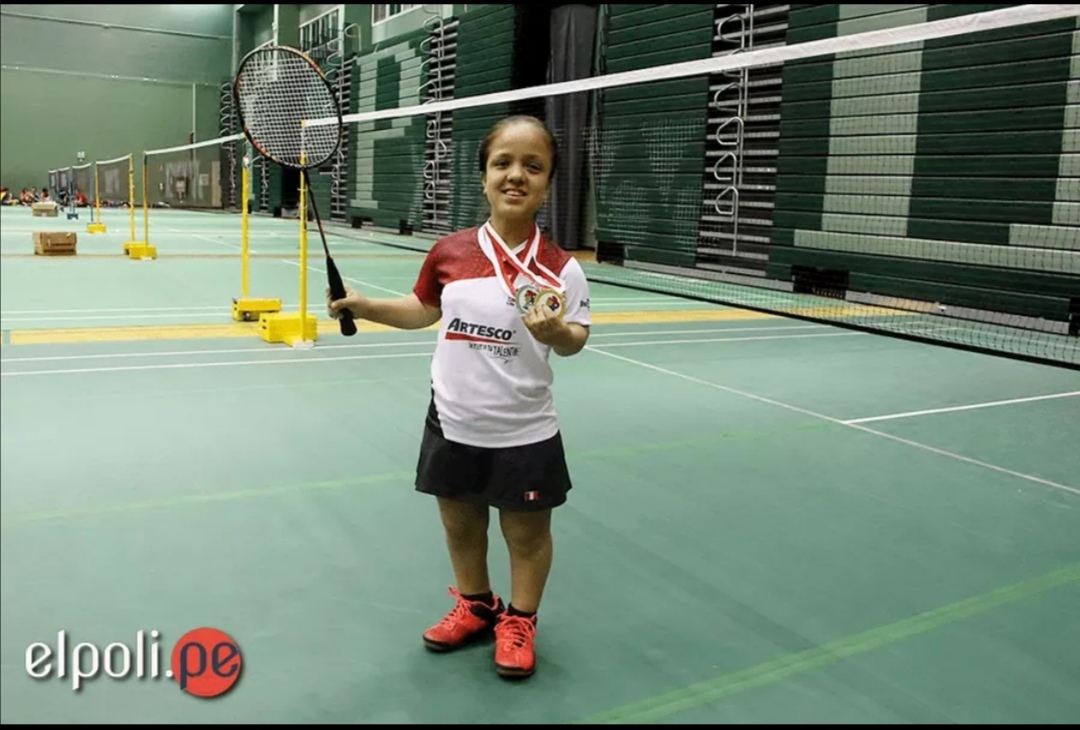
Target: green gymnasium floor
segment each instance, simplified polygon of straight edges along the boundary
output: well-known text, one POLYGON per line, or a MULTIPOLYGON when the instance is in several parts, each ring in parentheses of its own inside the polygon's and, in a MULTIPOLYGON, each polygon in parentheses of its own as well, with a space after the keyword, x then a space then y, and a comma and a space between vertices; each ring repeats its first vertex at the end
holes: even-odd
MULTIPOLYGON (((124 213, 106 211, 107 234, 85 234, 86 220, 32 218, 28 209, 3 209, 0 234, 2 353, 2 722, 693 723, 1066 723, 1080 715, 1080 373, 596 284, 590 290, 595 323, 588 351, 556 362, 556 397, 576 487, 555 518, 555 563, 540 617, 538 673, 522 684, 496 677, 489 643, 450 656, 426 653, 419 635, 449 608, 452 577, 434 502, 412 490, 411 478, 429 394, 428 368, 435 332, 397 332, 370 326, 347 340, 324 317, 320 244, 313 234, 309 306, 321 318, 319 341, 310 351, 265 343, 252 323, 233 323, 228 310, 240 287, 238 218, 154 210, 150 234, 160 258, 135 262, 119 254, 128 232, 124 213), (176 638, 195 627, 214 626, 233 635, 243 651, 243 676, 230 693, 210 701, 191 697, 165 678, 122 681, 99 676, 74 693, 70 678, 30 679, 25 668, 27 646, 66 631, 70 642, 135 644, 137 631, 159 630, 163 665, 176 638), (31 231, 79 230, 77 258, 33 257, 31 231)), ((278 297, 297 308, 297 222, 259 218, 252 221, 251 295, 278 297)), ((344 276, 372 293, 408 291, 421 254, 367 243, 362 232, 331 237, 344 276)), ((492 571, 496 592, 508 591, 507 557, 493 521, 492 571)))

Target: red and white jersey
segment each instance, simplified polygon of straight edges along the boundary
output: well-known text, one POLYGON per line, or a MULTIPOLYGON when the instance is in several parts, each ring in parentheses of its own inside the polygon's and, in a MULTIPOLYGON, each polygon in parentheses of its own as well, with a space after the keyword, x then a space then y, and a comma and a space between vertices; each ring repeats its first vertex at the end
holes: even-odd
MULTIPOLYGON (((436 242, 424 261, 413 292, 423 303, 443 310, 431 371, 434 401, 445 438, 459 443, 492 449, 536 443, 554 436, 559 429, 551 391, 553 373, 548 361, 551 348, 536 341, 523 322, 514 297, 507 292, 528 281, 504 258, 495 258, 502 270, 495 269, 490 239, 484 240, 484 226, 452 233, 436 242)), ((528 270, 541 278, 545 270, 557 276, 565 287, 564 321, 590 326, 589 286, 581 265, 569 254, 541 236, 528 270)), ((512 249, 519 264, 528 260, 529 240, 512 249)))

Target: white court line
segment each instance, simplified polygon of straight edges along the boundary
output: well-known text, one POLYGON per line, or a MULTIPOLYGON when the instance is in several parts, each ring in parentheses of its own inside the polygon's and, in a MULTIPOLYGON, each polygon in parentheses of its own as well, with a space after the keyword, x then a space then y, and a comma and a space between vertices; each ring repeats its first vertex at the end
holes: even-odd
POLYGON ((1062 398, 1080 396, 1080 391, 1067 392, 988 402, 959 406, 947 407, 862 418, 844 420, 843 424, 848 425, 899 419, 920 416, 969 410, 1062 398))
POLYGON ((0 317, 10 316, 67 314, 127 313, 136 312, 181 312, 190 313, 198 311, 218 310, 222 309, 222 305, 199 305, 172 307, 138 307, 116 308, 58 309, 36 310, 0 310, 0 317))
MULTIPOLYGON (((214 238, 210 238, 211 232, 196 233, 185 230, 167 226, 161 226, 166 234, 179 235, 183 235, 200 239, 234 250, 242 251, 242 244, 234 244, 223 242, 214 238)), ((249 246, 249 253, 257 253, 253 248, 249 246)), ((240 235, 239 231, 235 234, 240 235)))
MULTIPOLYGON (((385 292, 399 296, 406 296, 406 294, 401 292, 378 286, 365 281, 349 277, 342 275, 342 279, 345 281, 359 284, 365 287, 385 292)), ((307 267, 309 271, 314 271, 326 275, 326 271, 314 266, 309 263, 307 267)), ((279 259, 284 263, 296 266, 300 268, 299 262, 285 259, 279 259)), ((324 291, 327 285, 323 284, 317 291, 324 291)))
MULTIPOLYGON (((365 287, 385 292, 399 296, 405 296, 405 293, 378 286, 365 281, 353 278, 347 277, 343 275, 341 279, 354 283, 359 284, 365 287)), ((240 245, 229 244, 210 238, 204 235, 192 234, 192 237, 201 238, 210 242, 235 249, 242 249, 240 245)), ((287 259, 278 259, 283 263, 295 266, 300 269, 300 262, 287 259)), ((313 266, 309 263, 307 267, 308 271, 314 271, 326 275, 326 271, 313 266)), ((249 253, 258 253, 253 247, 249 247, 249 253)), ((314 290, 321 291, 325 289, 325 284, 320 288, 314 290)), ((321 239, 318 248, 321 255, 321 239)), ((318 238, 318 234, 316 230, 316 238, 318 238)), ((299 231, 297 235, 299 238, 299 231)))
POLYGON ((743 341, 756 341, 829 337, 867 336, 867 333, 857 332, 829 332, 831 333, 792 335, 758 336, 746 337, 687 339, 665 340, 651 340, 636 342, 624 342, 598 345, 592 346, 598 348, 606 348, 644 346, 654 345, 687 344, 709 343, 743 341))
POLYGON ((587 346, 585 349, 607 357, 701 385, 737 395, 867 433, 987 469, 1068 492, 1080 496, 1080 489, 1068 486, 1035 476, 1012 470, 890 434, 869 428, 860 424, 854 424, 793 405, 701 379, 685 374, 587 346))
MULTIPOLYGON (((105 315, 69 316, 17 317, 0 320, 0 325, 8 329, 12 325, 39 322, 52 322, 56 321, 71 322, 123 320, 127 321, 140 320, 180 319, 189 318, 195 314, 205 316, 213 313, 203 311, 201 312, 178 312, 151 314, 111 314, 105 315)), ((232 315, 228 308, 224 305, 219 308, 219 316, 227 318, 232 322, 232 315)), ((198 322, 192 324, 207 324, 211 322, 198 322)))
MULTIPOLYGON (((223 309, 223 304, 200 305, 157 307, 122 307, 100 308, 52 309, 0 310, 0 318, 16 316, 73 314, 77 315, 154 312, 185 312, 190 313, 223 309)), ((414 281, 414 277, 395 277, 403 280, 414 281)), ((299 304, 291 303, 282 306, 297 308, 299 304)), ((600 301, 594 298, 593 305, 600 301)), ((287 262, 297 266, 297 262, 287 262)))
MULTIPOLYGON (((173 229, 173 232, 188 235, 194 238, 198 238, 206 241, 232 249, 242 251, 242 244, 232 244, 223 242, 203 234, 194 234, 181 230, 173 229)), ((253 248, 249 246, 249 253, 257 253, 253 248)))
MULTIPOLYGON (((286 355, 306 352, 288 347, 277 348, 257 347, 151 352, 102 353, 52 356, 4 358, 0 359, 0 363, 18 363, 94 360, 169 357, 183 357, 225 354, 243 354, 247 353, 265 355, 287 354, 286 355)), ((433 337, 425 340, 409 340, 401 342, 352 344, 326 344, 318 345, 318 350, 343 350, 401 347, 413 345, 431 345, 434 341, 434 332, 433 337)))
MULTIPOLYGON (((64 315, 17 315, 13 313, 0 313, 0 327, 9 328, 13 325, 22 325, 35 322, 102 322, 112 320, 157 320, 179 320, 187 316, 209 314, 215 310, 223 316, 232 317, 228 306, 223 304, 217 307, 186 310, 172 307, 172 311, 149 314, 152 310, 131 309, 127 310, 113 310, 114 313, 97 314, 72 311, 72 313, 64 315)), ((379 287, 342 276, 344 280, 374 288, 379 287)), ((300 305, 282 305, 282 310, 291 311, 299 309, 300 305)), ((308 308, 325 306, 325 301, 320 301, 317 306, 313 301, 308 308)), ((383 292, 390 292, 390 289, 382 288, 383 292)), ((593 310, 602 309, 594 305, 593 310)), ((89 313, 95 310, 84 310, 89 313)))
MULTIPOLYGON (((592 296, 593 302, 600 301, 611 303, 649 303, 670 299, 669 295, 658 294, 652 297, 645 296, 629 297, 616 297, 592 296)), ((598 286, 598 283, 592 282, 590 288, 598 286)))
MULTIPOLYGON (((47 356, 7 357, 0 358, 0 363, 19 363, 143 358, 196 356, 205 355, 253 353, 260 354, 292 353, 297 351, 291 348, 287 349, 259 347, 242 348, 129 352, 114 352, 47 356)), ((793 330, 822 328, 814 325, 800 325, 785 327, 737 328, 706 328, 698 329, 595 333, 590 336, 590 340, 602 337, 621 337, 684 334, 704 334, 755 331, 793 330)), ((335 349, 360 349, 430 344, 437 335, 432 330, 430 339, 396 342, 349 344, 323 344, 318 346, 318 350, 335 349)))
MULTIPOLYGON (((0 377, 11 377, 101 372, 119 372, 131 370, 170 369, 182 369, 188 367, 211 367, 218 365, 223 367, 264 361, 259 361, 227 361, 204 363, 178 363, 155 365, 125 366, 115 366, 56 370, 12 371, 0 372, 0 377)), ((34 358, 11 358, 0 361, 4 363, 17 362, 37 362, 49 360, 82 359, 110 359, 120 357, 151 357, 158 353, 122 353, 117 355, 107 354, 61 356, 34 358)), ((304 352, 290 349, 269 349, 243 348, 231 350, 208 350, 170 353, 174 355, 193 354, 208 354, 254 352, 262 354, 304 352)), ((324 345, 318 350, 369 347, 390 347, 410 345, 429 345, 436 344, 434 338, 428 341, 411 341, 403 343, 387 343, 324 345)), ((721 338, 686 340, 685 342, 701 343, 706 342, 729 342, 741 340, 756 340, 761 338, 721 338)), ((315 357, 306 359, 276 360, 270 362, 290 362, 294 363, 317 362, 342 358, 319 358, 315 357)), ((683 340, 645 342, 632 344, 681 344, 683 340)), ((356 360, 367 357, 393 357, 391 356, 356 356, 356 360)), ((808 335, 791 335, 787 338, 800 338, 808 335)), ((607 347, 616 345, 603 345, 607 347)))
MULTIPOLYGON (((737 306, 713 302, 690 301, 668 298, 667 300, 659 299, 637 302, 610 303, 605 301, 593 299, 591 305, 592 310, 622 308, 629 306, 636 306, 645 307, 647 311, 661 311, 671 308, 681 310, 691 309, 700 310, 720 310, 741 309, 737 306)), ((773 315, 778 319, 782 315, 773 315)))
POLYGON ((589 337, 590 342, 598 338, 663 335, 706 334, 736 332, 780 331, 818 329, 827 329, 827 325, 804 324, 806 325, 786 325, 755 327, 735 327, 713 328, 680 329, 644 330, 632 330, 620 332, 592 332, 589 337))
POLYGON ((423 352, 390 354, 338 356, 334 357, 314 357, 302 359, 287 359, 223 361, 200 363, 186 363, 100 367, 96 368, 83 368, 48 370, 5 372, 0 373, 0 377, 22 377, 48 375, 60 375, 94 373, 202 368, 229 367, 251 365, 303 364, 326 362, 404 358, 413 357, 431 357, 432 350, 423 352))
MULTIPOLYGON (((196 235, 187 230, 172 228, 164 232, 170 235, 188 235, 217 236, 221 237, 228 236, 241 237, 243 232, 236 230, 200 230, 196 235)), ((265 231, 249 230, 249 237, 272 238, 299 238, 299 232, 294 233, 290 232, 274 231, 265 231)))

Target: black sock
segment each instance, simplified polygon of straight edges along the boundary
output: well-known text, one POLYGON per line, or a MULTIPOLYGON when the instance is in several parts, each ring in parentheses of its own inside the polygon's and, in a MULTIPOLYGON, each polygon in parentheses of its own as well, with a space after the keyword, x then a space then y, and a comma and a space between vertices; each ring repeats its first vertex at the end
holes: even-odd
POLYGON ((490 606, 494 603, 494 598, 493 591, 488 591, 483 593, 467 595, 463 595, 464 598, 471 601, 477 601, 481 602, 485 605, 490 606))
POLYGON ((515 608, 512 604, 507 607, 507 614, 511 616, 516 616, 528 618, 535 618, 537 612, 525 612, 515 608))

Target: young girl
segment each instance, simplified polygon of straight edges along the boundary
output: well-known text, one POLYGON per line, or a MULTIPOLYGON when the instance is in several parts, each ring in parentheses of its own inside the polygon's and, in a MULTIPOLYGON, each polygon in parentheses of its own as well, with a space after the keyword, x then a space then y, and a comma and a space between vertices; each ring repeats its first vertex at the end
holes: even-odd
POLYGON ((548 361, 551 351, 563 357, 578 353, 586 345, 590 325, 588 284, 580 263, 541 234, 534 218, 547 197, 557 162, 556 140, 544 123, 534 117, 513 116, 496 123, 481 145, 478 158, 483 189, 490 206, 490 217, 483 225, 454 233, 437 241, 425 259, 411 295, 397 299, 370 299, 349 289, 345 299, 328 302, 332 318, 347 306, 356 317, 403 329, 425 328, 442 320, 431 369, 432 393, 418 462, 416 489, 436 496, 456 581, 454 609, 424 633, 425 645, 436 652, 455 649, 494 630, 496 670, 504 677, 528 677, 535 669, 534 639, 538 609, 552 561, 551 510, 565 502, 571 484, 551 391, 553 375, 548 361), (489 508, 498 509, 501 530, 510 555, 511 593, 508 606, 491 589, 487 564, 489 508))

